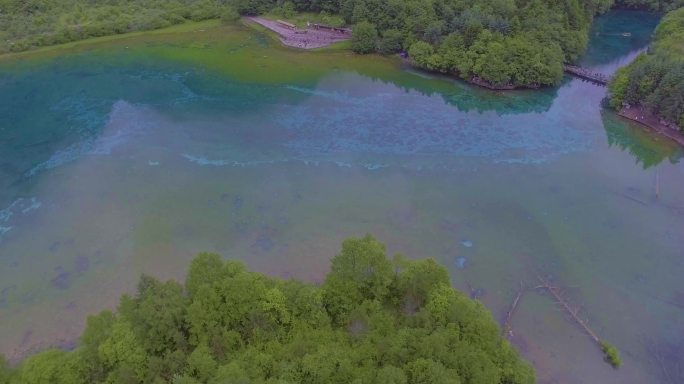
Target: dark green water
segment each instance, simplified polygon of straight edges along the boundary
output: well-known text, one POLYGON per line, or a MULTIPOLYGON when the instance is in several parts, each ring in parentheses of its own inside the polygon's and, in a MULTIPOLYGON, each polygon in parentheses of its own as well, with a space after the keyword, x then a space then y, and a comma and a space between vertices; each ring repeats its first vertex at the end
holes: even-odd
MULTIPOLYGON (((555 89, 497 94, 427 74, 400 69, 395 61, 338 52, 300 53, 279 48, 264 37, 244 29, 206 26, 193 32, 153 35, 1 61, 0 67, 0 351, 12 356, 47 345, 66 343, 80 333, 86 315, 115 305, 120 293, 132 290, 141 271, 165 278, 181 277, 195 252, 207 250, 244 260, 251 268, 274 275, 319 280, 344 237, 370 232, 388 244, 388 249, 414 258, 432 256, 447 265, 458 288, 471 291, 502 319, 521 281, 534 286, 537 273, 550 276, 584 312, 595 332, 622 349, 625 366, 616 372, 604 363, 596 345, 556 309, 549 297, 533 292, 524 297, 513 321, 513 341, 535 365, 542 383, 679 383, 676 368, 684 353, 684 259, 682 255, 684 220, 684 171, 680 149, 599 107, 606 90, 571 78, 555 89)), ((585 64, 608 73, 643 49, 658 18, 644 13, 614 12, 597 21, 585 64)))

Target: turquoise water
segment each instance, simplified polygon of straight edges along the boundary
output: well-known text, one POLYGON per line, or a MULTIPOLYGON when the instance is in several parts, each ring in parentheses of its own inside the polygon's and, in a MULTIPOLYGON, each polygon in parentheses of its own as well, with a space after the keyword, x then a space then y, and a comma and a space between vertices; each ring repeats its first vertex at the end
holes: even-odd
MULTIPOLYGON (((14 357, 48 345, 68 345, 80 332, 86 315, 115 305, 120 293, 132 290, 141 271, 165 278, 180 278, 195 252, 207 250, 244 260, 251 268, 277 276, 320 280, 344 237, 372 232, 393 251, 415 258, 433 256, 448 267, 457 287, 478 297, 502 320, 520 283, 535 286, 537 273, 551 277, 583 311, 594 331, 621 349, 625 366, 617 372, 604 363, 597 347, 542 294, 531 292, 523 298, 512 323, 513 341, 538 370, 541 383, 678 383, 676 368, 684 350, 684 301, 683 266, 684 182, 680 148, 600 108, 606 90, 570 77, 558 88, 531 92, 489 93, 449 79, 405 69, 392 60, 354 57, 345 53, 298 53, 278 48, 262 36, 248 30, 222 27, 194 33, 151 36, 72 49, 65 52, 5 61, 0 67, 0 351, 14 357)), ((617 12, 598 19, 585 64, 609 72, 644 47, 658 18, 642 13, 617 12), (629 26, 630 38, 619 35, 629 26)))

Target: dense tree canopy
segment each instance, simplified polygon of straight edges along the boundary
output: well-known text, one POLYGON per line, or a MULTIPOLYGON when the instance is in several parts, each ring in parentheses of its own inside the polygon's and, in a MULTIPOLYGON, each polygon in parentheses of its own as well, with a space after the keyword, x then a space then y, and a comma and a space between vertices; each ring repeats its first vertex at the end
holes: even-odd
MULTIPOLYGON (((594 15, 605 11, 615 4, 613 0, 521 0, 293 0, 291 7, 300 12, 317 12, 340 14, 348 24, 355 25, 352 49, 359 53, 375 51, 386 54, 406 51, 414 65, 425 69, 459 76, 495 87, 534 87, 559 84, 563 75, 563 62, 574 62, 584 51, 588 41, 588 31, 594 15)), ((684 0, 618 0, 617 5, 622 7, 643 8, 662 11, 677 8, 684 0)), ((267 2, 282 3, 274 0, 235 0, 239 13, 260 13, 271 7, 267 2)))
POLYGON ((499 334, 499 329, 484 306, 450 287, 447 271, 432 260, 409 261, 397 256, 392 263, 386 258, 384 246, 371 237, 346 239, 339 254, 333 258, 331 270, 321 288, 303 282, 278 280, 248 271, 240 262, 223 260, 216 254, 201 253, 193 260, 184 285, 173 281, 161 282, 149 276, 142 276, 135 296, 124 295, 116 312, 106 311, 89 318, 78 348, 69 352, 49 350, 30 357, 14 369, 8 369, 0 358, 0 383, 22 384, 99 383, 304 383, 503 384, 534 383, 533 370, 499 334))
POLYGON ((667 14, 656 29, 653 43, 649 52, 641 55, 631 64, 618 70, 609 86, 611 106, 618 109, 625 105, 634 105, 641 104, 663 119, 678 125, 681 129, 684 125, 684 44, 684 7, 667 14))
MULTIPOLYGON (((403 50, 409 52, 413 64, 426 69, 457 75, 469 80, 475 76, 494 85, 533 86, 557 84, 562 78, 562 62, 575 60, 584 50, 588 39, 587 33, 594 14, 609 9, 613 0, 572 0, 560 2, 552 0, 533 0, 525 1, 501 0, 294 0, 294 9, 301 12, 327 12, 341 15, 348 24, 355 25, 353 49, 361 54, 376 51, 389 54, 403 50)), ((270 0, 236 0, 237 8, 241 13, 257 13, 268 7, 263 3, 270 0)))

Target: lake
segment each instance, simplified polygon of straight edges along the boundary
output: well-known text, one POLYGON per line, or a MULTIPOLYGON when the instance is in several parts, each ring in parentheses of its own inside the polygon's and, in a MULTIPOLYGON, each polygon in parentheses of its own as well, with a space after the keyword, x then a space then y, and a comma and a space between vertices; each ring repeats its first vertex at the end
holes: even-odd
MULTIPOLYGON (((601 351, 577 325, 570 322, 548 295, 531 289, 522 299, 512 321, 512 341, 537 370, 540 383, 674 383, 683 380, 678 368, 684 354, 684 170, 682 149, 601 107, 606 89, 569 77, 559 87, 535 91, 489 92, 452 79, 405 68, 396 59, 356 56, 344 51, 300 52, 282 48, 268 36, 242 26, 221 26, 210 22, 163 32, 0 58, 0 351, 11 358, 51 345, 69 346, 81 332, 87 315, 116 306, 120 294, 133 291, 140 273, 181 279, 196 252, 214 251, 243 261, 252 269, 275 276, 320 281, 344 238, 371 233, 387 244, 389 254, 399 252, 411 258, 433 257, 448 267, 455 286, 483 301, 498 321, 503 320, 520 284, 535 288, 538 274, 556 283, 597 334, 619 347, 625 365, 616 371, 603 361, 601 351)), ((615 11, 596 19, 584 65, 609 74, 644 50, 659 17, 641 12, 615 11)))

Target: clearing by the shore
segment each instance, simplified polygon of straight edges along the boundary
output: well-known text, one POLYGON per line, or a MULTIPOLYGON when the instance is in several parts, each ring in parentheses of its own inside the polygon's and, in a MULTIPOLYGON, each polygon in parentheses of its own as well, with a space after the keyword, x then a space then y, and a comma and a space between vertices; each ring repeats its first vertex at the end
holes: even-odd
POLYGON ((313 49, 326 47, 336 43, 351 39, 351 35, 350 31, 342 28, 333 28, 325 26, 317 26, 313 24, 304 29, 300 29, 293 25, 287 25, 290 23, 280 22, 258 17, 247 17, 244 19, 258 24, 278 34, 280 41, 287 46, 304 49, 313 49))

